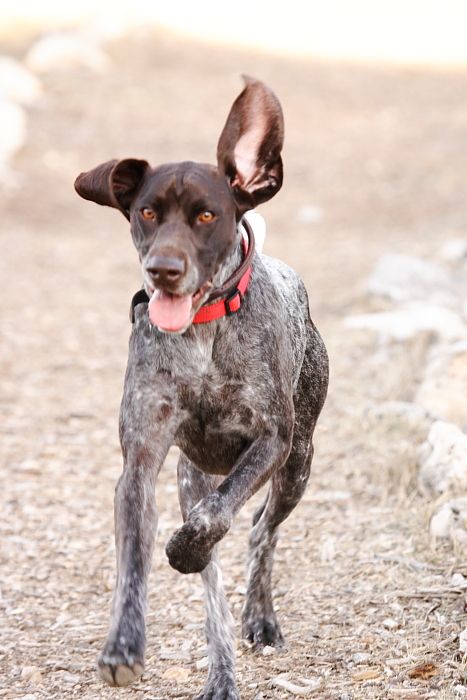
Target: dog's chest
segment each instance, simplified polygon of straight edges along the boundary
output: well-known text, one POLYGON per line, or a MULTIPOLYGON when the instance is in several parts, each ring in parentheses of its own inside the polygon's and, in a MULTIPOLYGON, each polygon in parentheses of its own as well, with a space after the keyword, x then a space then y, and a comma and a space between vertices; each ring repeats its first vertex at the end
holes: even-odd
POLYGON ((215 473, 227 473, 235 462, 242 450, 249 445, 260 430, 259 426, 264 418, 264 411, 257 392, 247 377, 242 377, 241 358, 217 356, 209 345, 201 343, 192 347, 182 366, 178 368, 176 385, 177 389, 177 401, 181 422, 177 435, 177 442, 191 460, 207 471, 215 473))

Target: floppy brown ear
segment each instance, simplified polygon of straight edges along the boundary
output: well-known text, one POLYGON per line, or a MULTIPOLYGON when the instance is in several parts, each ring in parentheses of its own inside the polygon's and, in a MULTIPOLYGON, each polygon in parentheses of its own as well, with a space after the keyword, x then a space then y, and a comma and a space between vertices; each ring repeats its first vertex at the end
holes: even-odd
POLYGON ((112 160, 98 166, 92 170, 80 174, 74 184, 76 192, 83 198, 100 204, 117 208, 129 219, 129 209, 135 195, 149 166, 146 161, 135 159, 127 159, 123 160, 112 160))
POLYGON ((218 167, 228 178, 233 189, 237 205, 241 213, 269 199, 277 193, 282 185, 283 175, 282 162, 280 154, 283 145, 284 131, 283 115, 279 101, 271 90, 260 81, 244 76, 246 85, 243 91, 234 102, 219 140, 217 149, 218 167))

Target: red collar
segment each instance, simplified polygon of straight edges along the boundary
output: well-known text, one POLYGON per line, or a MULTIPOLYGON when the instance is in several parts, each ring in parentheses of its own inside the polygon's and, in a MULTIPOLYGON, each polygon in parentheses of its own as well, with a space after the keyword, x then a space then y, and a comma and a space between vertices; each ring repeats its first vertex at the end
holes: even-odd
MULTIPOLYGON (((248 238, 248 242, 242 237, 242 243, 244 258, 240 266, 222 286, 212 292, 207 300, 194 316, 192 323, 197 324, 206 323, 223 317, 232 315, 239 310, 250 282, 252 270, 251 262, 254 252, 254 235, 250 225, 246 220, 242 220, 242 224, 246 231, 248 238)), ((149 299, 144 289, 140 289, 134 296, 131 303, 130 315, 131 323, 135 322, 135 307, 141 303, 148 303, 149 299)))

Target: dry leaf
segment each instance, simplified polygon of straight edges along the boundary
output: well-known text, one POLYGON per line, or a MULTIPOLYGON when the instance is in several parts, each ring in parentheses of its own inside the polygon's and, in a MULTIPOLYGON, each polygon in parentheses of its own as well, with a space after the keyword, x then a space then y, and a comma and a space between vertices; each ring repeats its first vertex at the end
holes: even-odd
POLYGON ((425 680, 430 678, 438 673, 438 668, 432 663, 429 662, 418 665, 413 668, 408 672, 408 676, 413 679, 425 680))

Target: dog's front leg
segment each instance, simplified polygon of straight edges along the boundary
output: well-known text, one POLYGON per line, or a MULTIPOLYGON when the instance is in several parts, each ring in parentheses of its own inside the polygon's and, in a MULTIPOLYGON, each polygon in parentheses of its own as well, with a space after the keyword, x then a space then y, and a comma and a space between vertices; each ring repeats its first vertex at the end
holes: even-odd
POLYGON ((157 476, 173 439, 174 430, 172 425, 175 412, 173 402, 174 393, 167 376, 159 373, 148 360, 153 340, 136 327, 130 342, 130 352, 120 416, 120 436, 124 461, 124 468, 115 491, 115 529, 117 564, 117 579, 113 598, 111 623, 107 640, 98 661, 100 675, 109 684, 115 686, 126 686, 143 672, 145 645, 145 620, 147 589, 147 578, 149 573, 157 524, 157 513, 155 497, 155 485, 157 476))
POLYGON ((287 458, 291 448, 292 420, 278 429, 256 439, 242 455, 228 476, 213 493, 203 498, 191 511, 184 525, 173 534, 166 547, 166 551, 170 564, 181 573, 201 572, 209 563, 213 547, 227 532, 235 515, 244 504, 268 479, 274 471, 282 466, 287 458))

